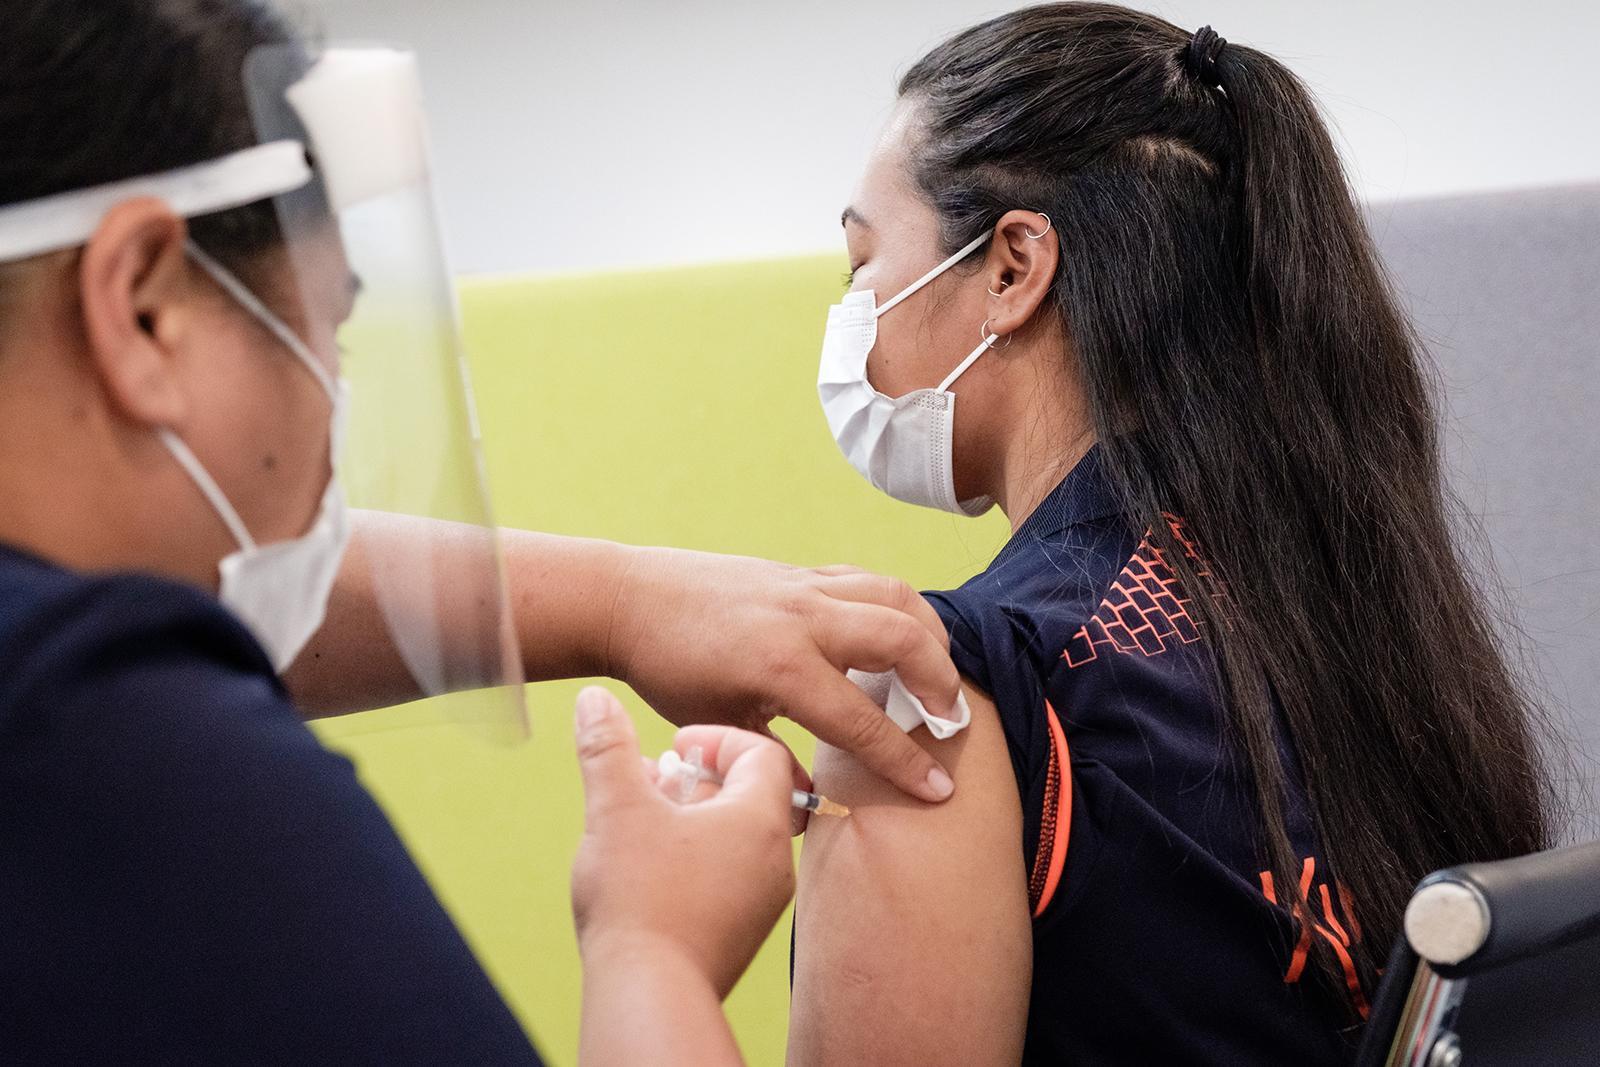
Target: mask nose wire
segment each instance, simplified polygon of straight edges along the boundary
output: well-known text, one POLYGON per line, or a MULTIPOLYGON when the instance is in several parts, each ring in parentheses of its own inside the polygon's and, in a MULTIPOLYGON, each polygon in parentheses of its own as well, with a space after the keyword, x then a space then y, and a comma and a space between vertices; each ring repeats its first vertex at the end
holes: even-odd
POLYGON ((333 377, 298 336, 227 269, 197 245, 191 238, 185 242, 186 253, 215 281, 248 311, 279 340, 295 354, 317 379, 331 402, 336 402, 338 387, 333 377))
POLYGON ((989 240, 992 235, 992 231, 982 234, 934 268, 917 281, 880 307, 875 309, 875 316, 879 316, 909 297, 989 240))

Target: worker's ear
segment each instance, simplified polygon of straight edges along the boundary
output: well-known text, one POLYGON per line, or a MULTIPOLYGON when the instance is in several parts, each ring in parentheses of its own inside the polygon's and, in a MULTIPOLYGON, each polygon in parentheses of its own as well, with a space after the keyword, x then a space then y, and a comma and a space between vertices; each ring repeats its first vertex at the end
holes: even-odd
POLYGON ((153 426, 176 426, 184 420, 188 405, 187 393, 181 387, 181 353, 195 331, 204 327, 197 314, 196 285, 185 255, 186 223, 160 199, 146 198, 120 203, 107 214, 83 250, 78 270, 83 322, 90 355, 111 405, 128 419, 153 426))

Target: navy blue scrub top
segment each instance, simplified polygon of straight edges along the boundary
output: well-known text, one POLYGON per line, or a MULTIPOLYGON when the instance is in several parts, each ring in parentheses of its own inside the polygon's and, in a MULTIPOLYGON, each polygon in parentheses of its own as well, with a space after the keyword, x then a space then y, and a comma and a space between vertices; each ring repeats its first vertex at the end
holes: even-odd
POLYGON ((83 577, 0 545, 0 1061, 9 1064, 96 1064, 537 1065, 539 1058, 346 758, 323 749, 293 708, 257 642, 215 599, 189 587, 141 576, 83 577))
MULTIPOLYGON (((1247 779, 1224 745, 1215 660, 1188 610, 1192 600, 1114 497, 1096 446, 1025 521, 987 570, 956 590, 926 594, 950 630, 954 664, 996 701, 1025 814, 1023 848, 1033 913, 1033 979, 1024 1064, 1332 1065, 1352 1059, 1358 1038, 1343 1000, 1364 1003, 1363 979, 1347 964, 1344 988, 1329 988, 1306 963, 1311 938, 1321 938, 1342 961, 1361 934, 1349 896, 1331 875, 1313 831, 1293 751, 1280 750, 1290 776, 1289 827, 1313 913, 1308 921, 1284 908, 1255 840, 1256 813, 1247 779)), ((1172 527, 1204 575, 1203 552, 1177 517, 1172 527)))

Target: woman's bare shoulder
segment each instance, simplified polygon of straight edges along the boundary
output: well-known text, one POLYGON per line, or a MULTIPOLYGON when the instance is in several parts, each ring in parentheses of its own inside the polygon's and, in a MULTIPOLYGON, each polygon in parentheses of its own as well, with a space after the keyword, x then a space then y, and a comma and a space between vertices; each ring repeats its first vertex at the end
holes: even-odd
POLYGON ((936 741, 921 727, 911 736, 939 758, 957 783, 953 797, 939 806, 911 800, 838 749, 820 745, 814 774, 819 792, 852 808, 842 820, 813 817, 804 844, 797 901, 789 1063, 794 1067, 841 1063, 1015 1065, 1020 1060, 1031 976, 1031 932, 1022 841, 1022 812, 1006 741, 993 701, 969 682, 964 685, 972 712, 971 726, 947 741, 936 741))

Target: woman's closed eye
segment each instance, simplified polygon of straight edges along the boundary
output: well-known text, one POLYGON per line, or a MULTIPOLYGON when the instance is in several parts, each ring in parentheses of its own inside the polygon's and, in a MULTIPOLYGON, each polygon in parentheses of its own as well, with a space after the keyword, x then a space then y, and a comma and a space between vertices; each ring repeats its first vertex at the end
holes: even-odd
POLYGON ((855 270, 853 269, 841 274, 841 281, 844 287, 847 291, 853 287, 854 282, 855 270))

